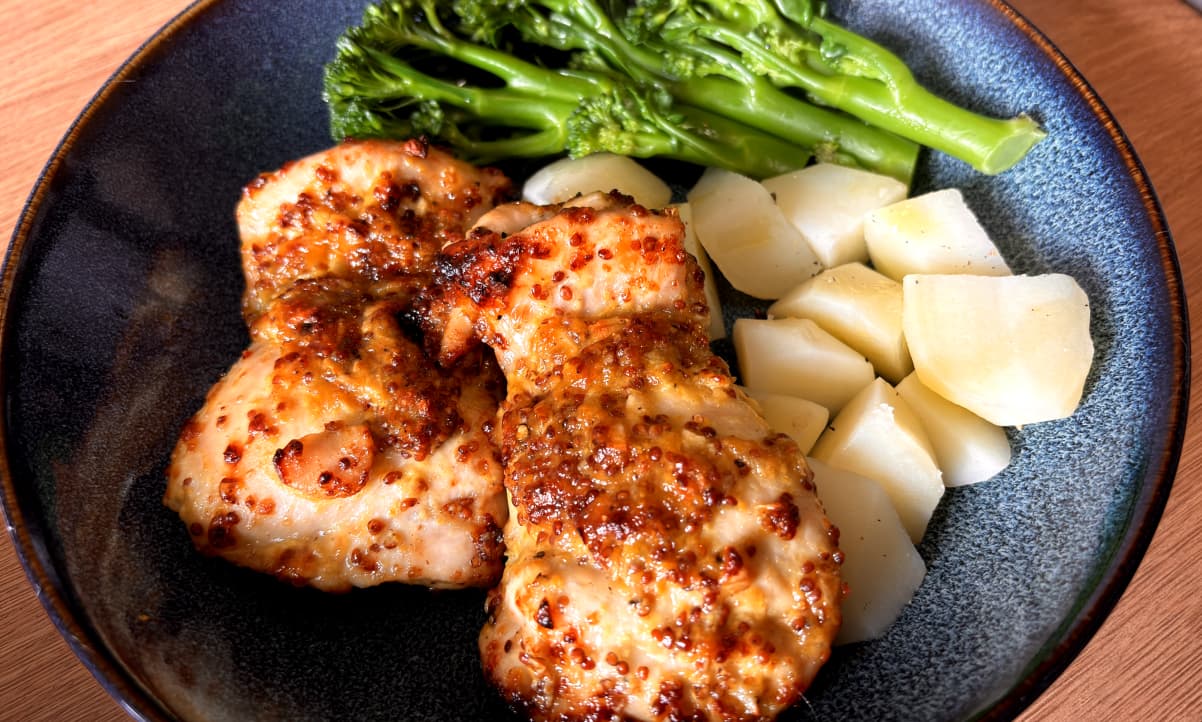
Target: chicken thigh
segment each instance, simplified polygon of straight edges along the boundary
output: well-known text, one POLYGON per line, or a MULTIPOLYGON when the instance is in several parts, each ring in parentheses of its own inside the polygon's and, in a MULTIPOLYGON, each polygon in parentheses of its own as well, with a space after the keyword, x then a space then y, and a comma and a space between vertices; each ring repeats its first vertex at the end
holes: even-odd
MULTIPOLYGON (((479 644, 486 673, 508 701, 537 720, 755 720, 771 718, 797 701, 829 654, 841 620, 838 532, 825 517, 803 456, 788 437, 772 432, 708 345, 702 273, 682 245, 683 228, 673 211, 651 212, 618 195, 578 198, 573 207, 528 210, 533 224, 511 235, 492 231, 487 214, 465 240, 447 247, 439 265, 442 296, 428 305, 429 323, 442 329, 441 357, 452 360, 478 339, 493 347, 508 384, 496 431, 512 510, 504 529, 507 560, 500 586, 491 592, 479 644)), ((513 209, 497 209, 498 225, 513 224, 513 209)))
POLYGON ((436 251, 509 191, 503 176, 455 161, 422 143, 351 142, 288 165, 249 184, 238 212, 247 284, 244 305, 252 342, 182 431, 169 466, 165 504, 180 515, 198 549, 292 582, 334 591, 395 580, 437 587, 489 586, 498 580, 503 559, 500 532, 507 513, 498 454, 489 437, 504 384, 490 353, 474 354, 444 371, 425 353, 416 328, 405 322, 414 294, 429 283, 436 251))

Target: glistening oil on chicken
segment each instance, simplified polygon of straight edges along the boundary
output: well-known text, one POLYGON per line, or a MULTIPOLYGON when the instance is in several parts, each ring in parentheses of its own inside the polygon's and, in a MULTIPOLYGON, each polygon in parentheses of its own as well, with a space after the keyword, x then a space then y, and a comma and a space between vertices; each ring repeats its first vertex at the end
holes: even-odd
POLYGON ((673 211, 648 210, 617 194, 582 197, 564 207, 506 204, 510 183, 494 171, 475 169, 417 141, 397 142, 350 142, 291 164, 249 183, 238 213, 247 288, 243 306, 252 342, 184 429, 172 459, 165 502, 181 516, 199 550, 291 582, 339 591, 393 580, 436 587, 492 586, 479 643, 485 674, 509 704, 535 720, 766 720, 798 701, 827 657, 841 620, 838 532, 824 516, 803 457, 789 437, 772 432, 708 346, 701 271, 682 247, 683 227, 673 211))

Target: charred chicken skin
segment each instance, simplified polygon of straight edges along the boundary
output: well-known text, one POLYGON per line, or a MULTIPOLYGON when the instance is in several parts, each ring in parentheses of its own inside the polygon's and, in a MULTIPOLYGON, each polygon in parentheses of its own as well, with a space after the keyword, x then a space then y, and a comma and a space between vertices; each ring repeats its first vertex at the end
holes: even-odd
POLYGON ((488 437, 504 384, 489 353, 469 355, 449 370, 439 368, 404 321, 416 292, 429 283, 436 251, 510 191, 500 174, 459 163, 422 143, 350 142, 284 167, 249 184, 237 211, 247 286, 243 304, 252 342, 183 430, 169 465, 165 503, 180 515, 198 549, 292 582, 335 591, 396 580, 437 587, 490 586, 497 581, 503 560, 500 532, 507 514, 498 453, 488 437))
POLYGON ((500 585, 487 598, 487 622, 478 640, 486 674, 509 702, 536 720, 768 720, 798 700, 828 655, 841 620, 838 533, 825 517, 803 457, 791 439, 771 431, 708 346, 702 274, 682 245, 683 228, 673 211, 651 212, 618 195, 579 198, 571 208, 527 208, 530 225, 513 233, 497 233, 489 224, 514 228, 514 208, 500 208, 482 218, 466 240, 447 247, 439 263, 440 296, 428 305, 429 322, 442 330, 441 356, 450 361, 480 340, 493 348, 508 384, 496 431, 511 508, 503 533, 508 557, 500 585))

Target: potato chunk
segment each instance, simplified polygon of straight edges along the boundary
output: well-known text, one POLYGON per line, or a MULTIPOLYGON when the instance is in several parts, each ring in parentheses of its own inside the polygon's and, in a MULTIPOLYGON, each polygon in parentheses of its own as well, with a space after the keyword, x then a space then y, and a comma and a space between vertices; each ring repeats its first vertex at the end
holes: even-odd
POLYGON ((834 414, 874 377, 872 366, 864 357, 807 319, 790 319, 768 320, 741 318, 734 323, 733 339, 743 383, 752 390, 797 396, 818 403, 834 414))
POLYGON ((1080 401, 1093 356, 1088 297, 1072 277, 1060 273, 1035 276, 994 277, 959 275, 911 275, 903 282, 903 326, 916 371, 923 384, 950 401, 999 426, 1021 425, 1071 416, 1080 401))
POLYGON ((836 467, 857 473, 878 482, 889 496, 913 543, 917 544, 922 539, 931 516, 944 492, 944 486, 933 450, 919 419, 887 382, 878 377, 853 398, 838 414, 812 450, 812 457, 836 467))
POLYGON ((888 496, 877 482, 852 472, 834 467, 815 459, 809 459, 818 493, 828 517, 841 530, 839 543, 844 559, 841 572, 850 592, 843 604, 843 621, 835 644, 847 644, 881 637, 900 615, 921 584, 926 572, 925 564, 915 549, 888 496))
POLYGON ((895 387, 898 393, 920 419, 934 450, 946 487, 972 484, 990 479, 1008 466, 1011 458, 1011 448, 1004 430, 946 399, 927 388, 914 372, 895 387))
POLYGON ((825 330, 865 356, 875 368, 877 373, 893 383, 899 382, 913 367, 902 329, 902 285, 859 263, 848 263, 822 272, 789 292, 767 310, 770 317, 808 318, 815 321, 825 330))
POLYGON ((798 284, 822 270, 821 263, 801 234, 784 216, 762 184, 750 178, 725 170, 711 168, 706 170, 688 195, 696 236, 719 270, 735 289, 760 299, 776 299, 798 284))
POLYGON ((648 208, 658 209, 667 205, 671 199, 671 189, 661 179, 631 158, 610 153, 597 153, 576 159, 566 158, 555 161, 532 174, 524 184, 522 194, 524 200, 541 205, 560 203, 578 195, 598 191, 607 192, 615 190, 630 196, 638 203, 648 208))
POLYGON ((685 228, 684 244, 685 250, 694 256, 705 275, 704 291, 710 315, 709 336, 710 341, 726 337, 725 321, 712 265, 705 249, 701 246, 693 229, 692 210, 688 202, 671 205, 677 210, 680 219, 685 228))
POLYGON ((800 397, 748 389, 744 390, 759 406, 765 419, 771 428, 792 438, 799 446, 803 454, 808 454, 825 428, 829 418, 829 412, 824 406, 800 397))
POLYGON ((1011 271, 998 250, 967 204, 958 189, 945 189, 914 197, 868 213, 864 221, 864 232, 870 258, 875 268, 884 275, 899 281, 908 273, 963 273, 981 275, 1010 275, 1011 271))
POLYGON ((863 222, 865 213, 905 199, 907 186, 896 179, 866 171, 830 163, 818 163, 799 170, 764 180, 763 185, 774 197, 785 217, 800 231, 824 266, 829 268, 856 261, 868 261, 868 250, 864 239, 863 222))

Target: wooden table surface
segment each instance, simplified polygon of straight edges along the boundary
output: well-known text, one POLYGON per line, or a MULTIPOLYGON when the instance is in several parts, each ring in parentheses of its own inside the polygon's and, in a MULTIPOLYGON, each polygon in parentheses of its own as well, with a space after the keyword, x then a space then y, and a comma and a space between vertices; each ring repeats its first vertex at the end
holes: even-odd
MULTIPOLYGON (((1162 201, 1180 256, 1189 297, 1202 293, 1202 125, 1202 15, 1179 0, 1016 0, 1014 4, 1058 45, 1098 91, 1134 144, 1162 201)), ((1162 522, 1141 567, 1113 614, 1073 664, 1025 714, 1028 719, 1099 720, 1202 720, 1202 447, 1197 404, 1191 402, 1191 420, 1177 478, 1162 522)), ((182 0, 44 0, 34 3, 0 0, 0 65, 7 73, 0 91, 0 244, 6 244, 27 196, 44 163, 74 118, 113 70, 145 40, 187 4, 182 0)), ((45 615, 16 558, 7 534, 0 537, 0 720, 120 720, 126 715, 75 657, 45 615)), ((1202 315, 1194 313, 1194 337, 1202 315)), ((1194 386, 1202 369, 1196 362, 1194 386)))

